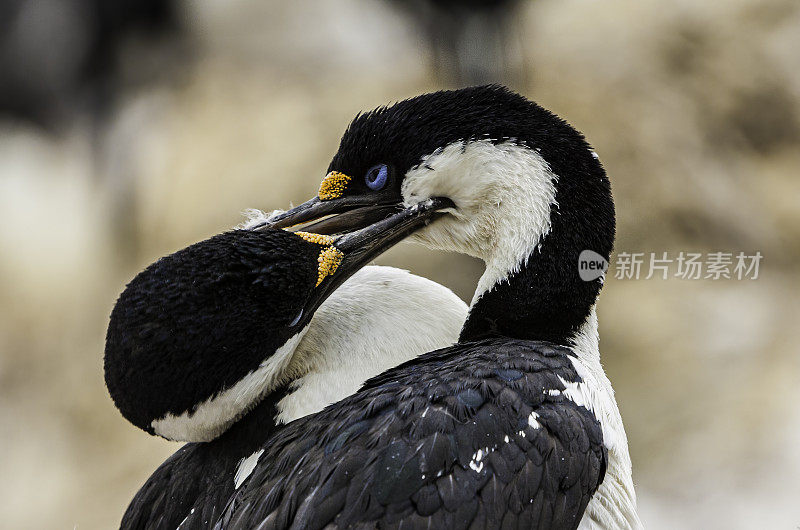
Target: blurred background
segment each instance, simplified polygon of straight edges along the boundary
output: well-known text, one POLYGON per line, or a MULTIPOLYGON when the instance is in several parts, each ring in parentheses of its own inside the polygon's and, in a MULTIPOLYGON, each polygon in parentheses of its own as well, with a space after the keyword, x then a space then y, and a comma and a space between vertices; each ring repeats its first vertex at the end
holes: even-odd
MULTIPOLYGON (((157 465, 180 445, 151 437, 126 423, 113 406, 102 382, 102 354, 107 317, 118 294, 133 275, 156 258, 241 223, 244 208, 283 209, 314 194, 345 127, 356 112, 431 90, 487 82, 503 82, 569 120, 589 138, 611 176, 618 210, 617 252, 761 252, 764 258, 756 281, 608 280, 599 305, 602 359, 615 388, 628 433, 642 517, 648 528, 796 528, 800 523, 800 300, 800 4, 795 0, 721 0, 716 2, 636 0, 405 1, 397 0, 194 1, 4 0, 0 1, 0 454, 0 513, 7 528, 110 528, 116 526, 130 498, 157 465)), ((403 244, 379 260, 435 279, 468 301, 482 267, 475 261, 403 244)))

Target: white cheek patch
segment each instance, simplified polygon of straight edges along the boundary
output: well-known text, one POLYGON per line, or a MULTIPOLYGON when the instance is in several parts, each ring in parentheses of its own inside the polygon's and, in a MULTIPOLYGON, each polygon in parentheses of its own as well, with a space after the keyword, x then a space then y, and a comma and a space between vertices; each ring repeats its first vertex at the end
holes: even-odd
POLYGON ((232 386, 218 393, 196 407, 194 411, 188 411, 179 415, 167 414, 163 417, 153 421, 151 425, 156 434, 168 439, 177 441, 200 442, 211 441, 221 434, 240 417, 256 404, 263 395, 277 385, 285 375, 293 354, 308 329, 308 326, 291 338, 279 348, 256 369, 245 376, 232 386))
POLYGON ((432 197, 442 196, 452 199, 457 207, 456 211, 414 234, 411 238, 432 248, 463 252, 482 259, 486 262, 486 270, 477 287, 473 303, 486 291, 518 270, 528 259, 531 249, 536 247, 551 229, 551 209, 556 206, 556 184, 558 179, 542 156, 535 150, 509 141, 495 144, 486 139, 467 142, 455 142, 423 158, 422 162, 405 175, 401 191, 406 207, 432 197))

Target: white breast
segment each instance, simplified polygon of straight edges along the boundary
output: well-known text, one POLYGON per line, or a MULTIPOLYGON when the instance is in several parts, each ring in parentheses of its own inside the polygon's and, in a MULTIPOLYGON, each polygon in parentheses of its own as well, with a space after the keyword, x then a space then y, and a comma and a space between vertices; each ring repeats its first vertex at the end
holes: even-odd
POLYGON ((279 403, 278 422, 288 422, 318 411, 356 392, 366 380, 423 353, 454 344, 466 319, 468 308, 452 291, 437 283, 396 268, 381 266, 368 266, 357 272, 328 298, 317 310, 293 356, 290 370, 305 374, 292 383, 292 392, 279 403))

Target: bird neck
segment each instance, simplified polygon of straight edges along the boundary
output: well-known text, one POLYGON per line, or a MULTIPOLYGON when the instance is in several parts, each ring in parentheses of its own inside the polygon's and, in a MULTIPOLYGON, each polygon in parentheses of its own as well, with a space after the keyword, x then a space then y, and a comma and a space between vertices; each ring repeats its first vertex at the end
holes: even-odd
POLYGON ((265 395, 291 378, 287 372, 295 350, 309 328, 307 326, 289 339, 270 356, 254 369, 242 377, 234 384, 222 390, 193 408, 180 414, 169 413, 151 422, 151 427, 155 433, 170 440, 197 442, 207 442, 213 440, 226 431, 251 409, 258 404, 265 395))
POLYGON ((587 319, 596 300, 601 284, 599 280, 584 282, 578 274, 578 250, 559 245, 557 240, 547 237, 539 248, 524 258, 519 268, 492 282, 496 275, 496 265, 487 262, 487 269, 478 286, 490 285, 477 291, 459 340, 465 341, 494 336, 502 336, 530 340, 542 340, 567 345, 587 319))
POLYGON ((528 149, 527 178, 516 181, 517 192, 503 195, 497 203, 503 210, 495 212, 491 245, 485 256, 486 270, 479 283, 460 340, 471 340, 488 336, 503 336, 532 340, 544 340, 567 346, 587 319, 602 287, 604 274, 584 282, 579 271, 579 257, 583 251, 590 251, 607 262, 613 246, 615 227, 614 207, 609 182, 603 169, 588 150, 579 149, 566 158, 545 145, 540 151, 528 149), (545 164, 536 161, 536 157, 549 161, 545 164))
POLYGON ((587 318, 602 285, 601 277, 585 282, 579 276, 578 259, 582 251, 591 250, 607 261, 614 241, 614 209, 609 182, 603 169, 583 139, 573 131, 562 134, 561 142, 541 142, 536 139, 496 142, 487 139, 452 143, 428 156, 405 175, 402 191, 405 203, 413 203, 424 197, 443 196, 451 198, 457 207, 453 212, 415 234, 413 239, 432 248, 457 251, 481 258, 487 269, 479 282, 460 340, 471 340, 491 336, 544 340, 566 344, 587 318), (565 143, 576 148, 563 149, 565 143))

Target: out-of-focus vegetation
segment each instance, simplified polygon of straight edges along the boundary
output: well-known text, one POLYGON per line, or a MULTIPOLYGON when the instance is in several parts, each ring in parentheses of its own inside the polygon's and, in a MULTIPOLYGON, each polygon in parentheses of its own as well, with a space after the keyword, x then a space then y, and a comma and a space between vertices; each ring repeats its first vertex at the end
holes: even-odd
MULTIPOLYGON (((138 485, 179 445, 150 437, 126 423, 115 410, 102 383, 102 350, 108 313, 127 279, 155 258, 240 223, 244 208, 279 209, 313 194, 345 126, 356 112, 450 84, 413 19, 388 4, 364 0, 263 2, 182 3, 176 13, 182 37, 151 43, 136 33, 120 47, 112 101, 102 106, 81 106, 85 93, 69 105, 69 117, 48 131, 18 118, 0 118, 0 467, 0 513, 7 528, 109 528, 116 524, 138 485), (156 72, 144 83, 136 72, 156 72)), ((799 524, 800 472, 800 328, 797 324, 800 247, 800 6, 795 0, 697 2, 642 0, 534 0, 519 3, 510 44, 511 86, 568 119, 591 140, 612 178, 618 210, 618 252, 760 251, 764 257, 757 281, 608 280, 599 306, 604 363, 617 391, 630 442, 643 519, 649 528, 792 528, 799 524)), ((410 269, 447 285, 468 301, 481 268, 475 261, 403 244, 378 261, 410 269)))

